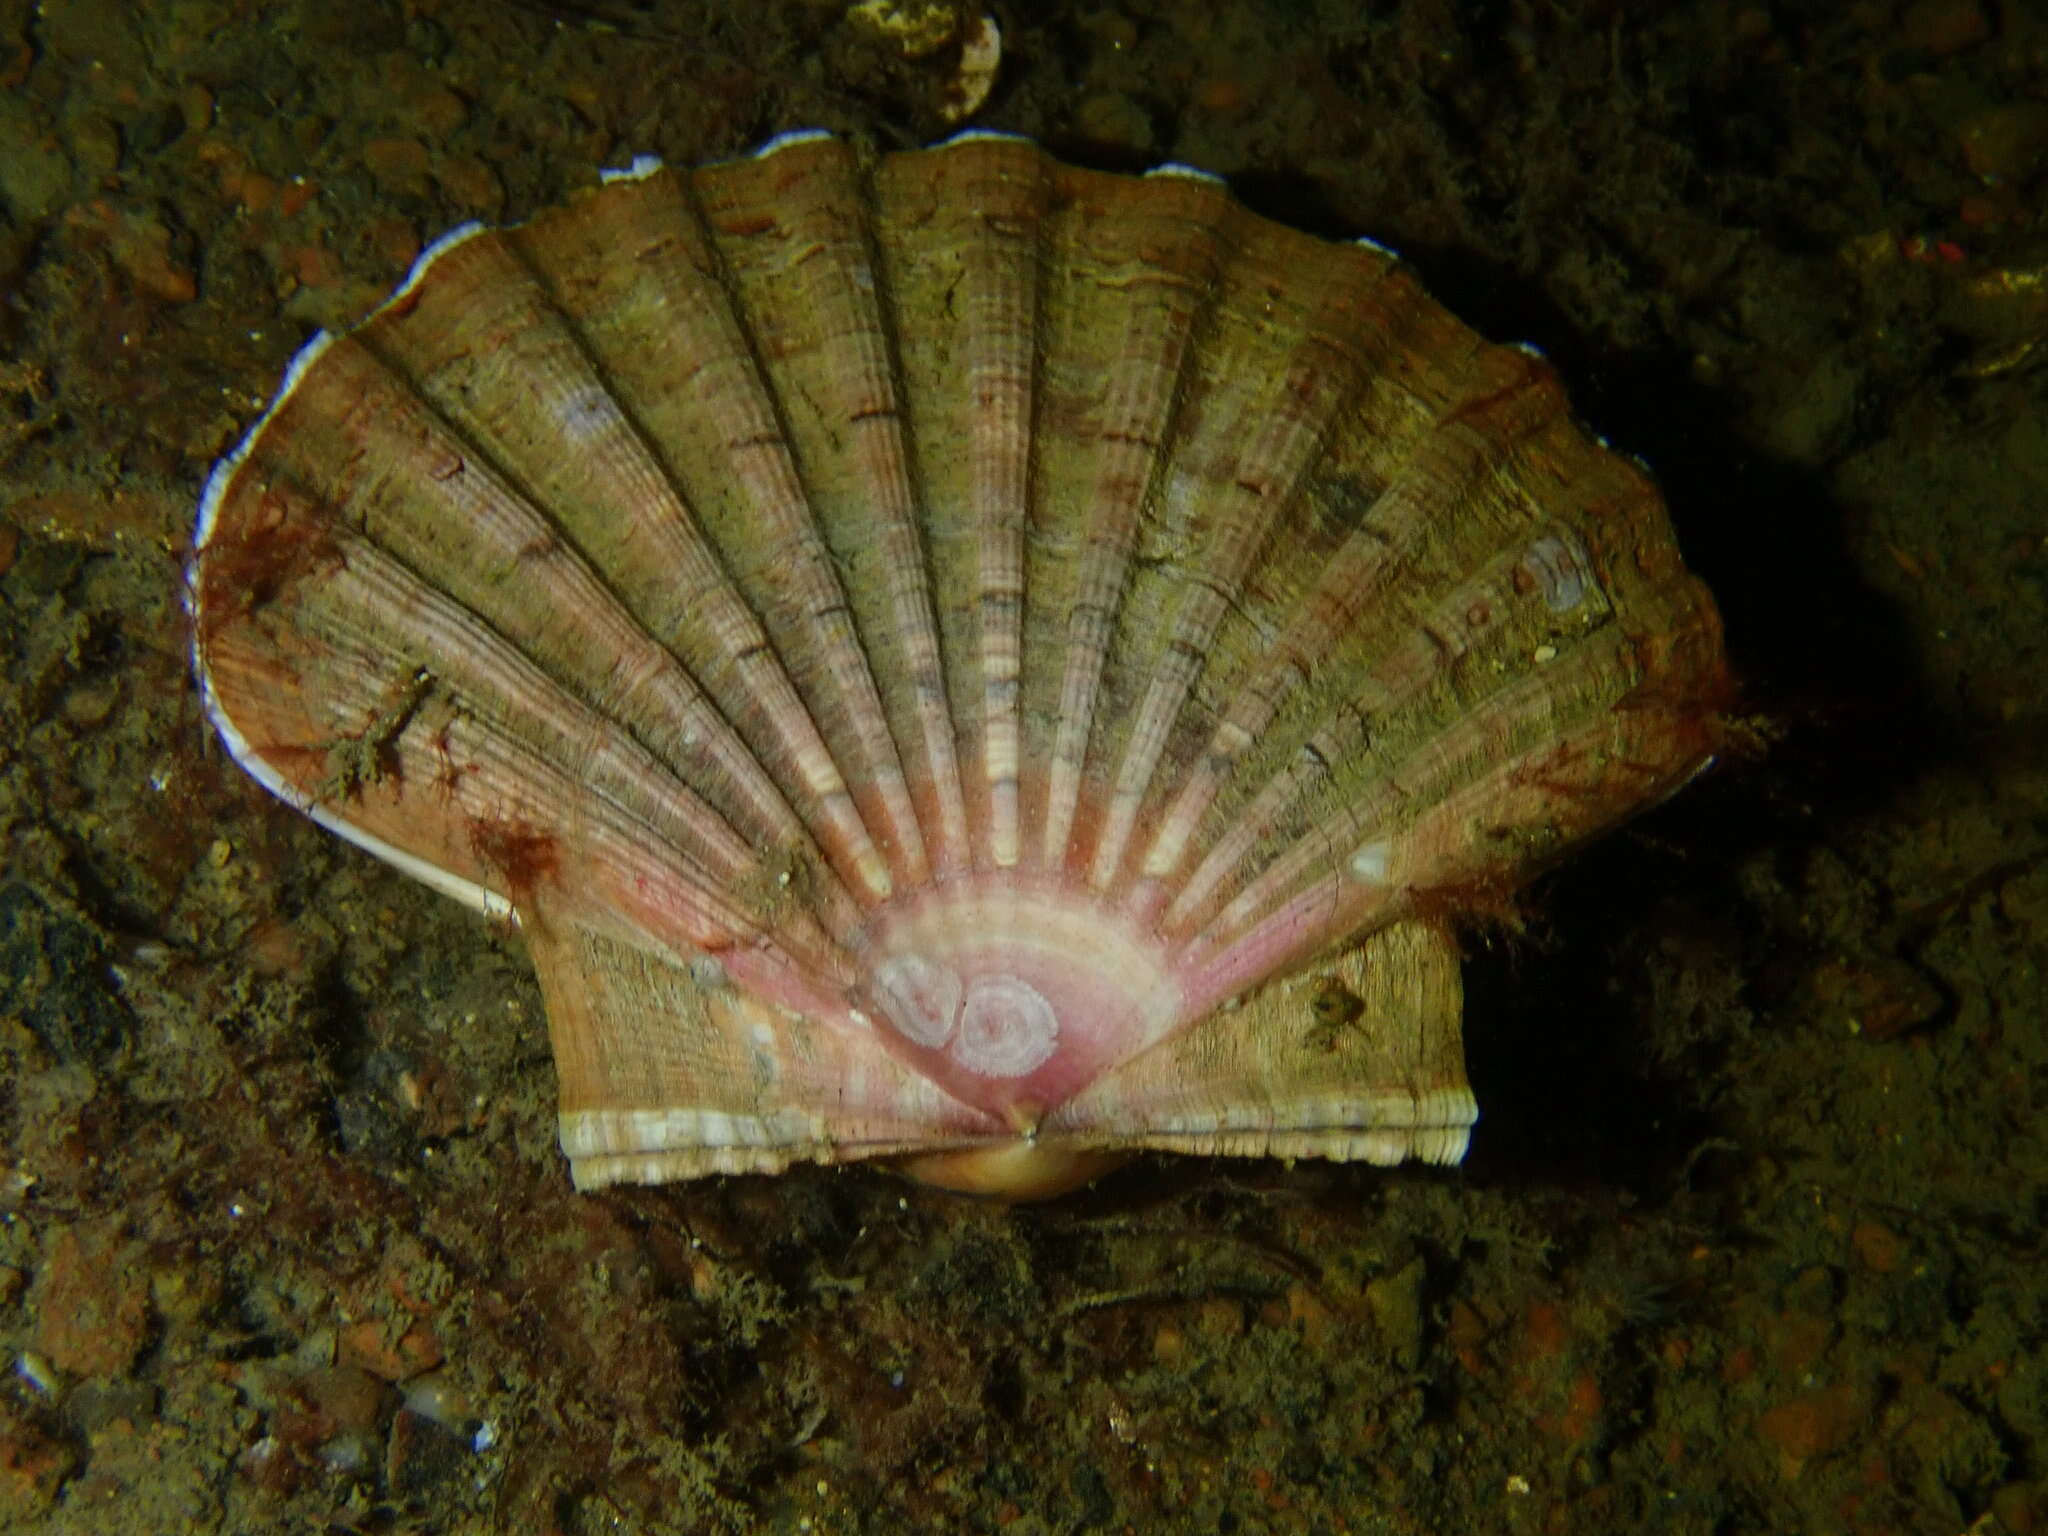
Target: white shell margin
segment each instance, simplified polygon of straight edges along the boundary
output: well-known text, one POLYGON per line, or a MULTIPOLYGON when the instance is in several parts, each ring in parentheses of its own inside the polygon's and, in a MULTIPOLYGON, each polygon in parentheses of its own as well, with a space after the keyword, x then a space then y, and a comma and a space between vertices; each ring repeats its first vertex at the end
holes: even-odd
POLYGON ((624 168, 601 168, 599 172, 600 185, 608 185, 618 182, 629 182, 647 179, 664 168, 664 162, 659 156, 648 154, 637 154, 624 168))
POLYGON ((935 149, 949 148, 956 145, 979 142, 1034 143, 1028 136, 1011 131, 976 127, 962 130, 929 146, 935 149))
POLYGON ((1227 186, 1226 178, 1216 173, 1178 162, 1164 162, 1149 169, 1143 173, 1144 178, 1187 179, 1219 186, 1227 186))
POLYGON ((764 159, 796 145, 833 139, 838 136, 826 129, 799 129, 786 131, 773 136, 756 148, 747 158, 764 159))
MULTIPOLYGON (((213 537, 226 493, 264 431, 337 336, 325 330, 317 332, 288 362, 275 396, 239 442, 210 472, 199 506, 193 537, 193 554, 187 563, 184 602, 191 619, 191 654, 205 713, 236 763, 266 790, 316 823, 435 890, 492 916, 518 920, 509 899, 485 886, 458 877, 341 820, 295 787, 261 758, 224 709, 200 644, 202 614, 197 562, 213 537)), ((472 220, 448 231, 421 250, 401 284, 356 325, 361 326, 412 294, 441 255, 487 230, 484 224, 472 220)))

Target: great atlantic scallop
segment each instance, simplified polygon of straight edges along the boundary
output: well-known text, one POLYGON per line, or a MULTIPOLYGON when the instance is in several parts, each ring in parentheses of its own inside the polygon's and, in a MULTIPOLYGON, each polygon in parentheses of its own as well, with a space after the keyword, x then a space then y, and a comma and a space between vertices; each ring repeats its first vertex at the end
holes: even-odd
POLYGON ((269 409, 206 487, 190 574, 195 659, 209 714, 237 760, 281 799, 441 890, 517 920, 539 971, 559 1077, 561 1141, 580 1187, 887 1157, 938 1183, 1024 1194, 1066 1186, 1131 1150, 1456 1161, 1476 1115, 1462 1067, 1455 925, 1588 836, 1671 792, 1711 757, 1727 687, 1718 621, 1644 472, 1577 427, 1551 369, 1531 351, 1482 342, 1381 248, 1313 239, 1246 212, 1215 178, 1170 166, 1138 178, 1070 168, 1023 140, 983 133, 879 160, 806 133, 695 172, 643 165, 520 227, 455 231, 363 325, 307 346, 269 409))

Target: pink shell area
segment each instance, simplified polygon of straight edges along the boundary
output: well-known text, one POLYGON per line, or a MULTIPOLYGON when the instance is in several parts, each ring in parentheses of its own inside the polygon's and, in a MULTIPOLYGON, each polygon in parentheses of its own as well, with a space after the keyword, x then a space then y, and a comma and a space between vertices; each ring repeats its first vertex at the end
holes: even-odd
POLYGON ((1438 920, 1680 784, 1707 760, 1726 683, 1712 602, 1681 566, 1660 501, 1640 471, 1586 438, 1540 359, 1479 341, 1378 249, 1317 241, 1252 216, 1206 178, 1081 172, 1020 141, 976 137, 868 164, 839 142, 806 137, 744 162, 622 179, 525 225, 452 240, 368 323, 313 350, 208 491, 193 570, 196 655, 213 715, 239 759, 282 796, 447 891, 519 912, 549 1000, 568 1152, 583 1184, 1037 1138, 1088 1146, 1453 1158, 1473 1113, 1458 1064, 1455 962, 1438 920), (1320 1031, 1301 993, 1378 954, 1342 986, 1363 1022, 1320 1031))

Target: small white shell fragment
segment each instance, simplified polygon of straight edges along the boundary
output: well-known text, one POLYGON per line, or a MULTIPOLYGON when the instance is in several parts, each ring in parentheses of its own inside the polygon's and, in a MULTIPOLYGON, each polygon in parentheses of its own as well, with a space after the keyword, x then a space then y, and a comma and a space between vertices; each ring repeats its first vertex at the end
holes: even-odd
POLYGON ((405 1382, 402 1388, 404 1409, 453 1432, 461 1433, 477 1421, 465 1394, 456 1383, 450 1371, 444 1368, 430 1371, 405 1382))
POLYGON ((16 1358, 15 1375, 38 1394, 44 1396, 55 1396, 62 1388, 62 1378, 55 1368, 44 1357, 32 1350, 25 1350, 16 1358))
POLYGON ((941 93, 940 116, 949 124, 965 121, 983 106, 993 87, 999 70, 1002 48, 1000 27, 992 16, 984 14, 967 25, 961 39, 961 54, 956 73, 941 93))
POLYGON ((954 0, 860 0, 845 13, 848 23, 872 36, 894 43, 909 60, 924 57, 952 42, 958 25, 958 7, 954 0))
POLYGON ((1366 842, 1352 854, 1348 867, 1352 878, 1362 883, 1377 885, 1386 885, 1390 873, 1392 846, 1389 840, 1382 838, 1366 842))

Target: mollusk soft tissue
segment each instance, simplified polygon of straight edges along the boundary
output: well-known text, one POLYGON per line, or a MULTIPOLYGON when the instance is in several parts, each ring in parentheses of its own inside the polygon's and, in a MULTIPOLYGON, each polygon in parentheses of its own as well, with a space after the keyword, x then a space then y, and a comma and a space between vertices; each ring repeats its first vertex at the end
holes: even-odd
POLYGON ((1454 923, 1577 843, 1676 788, 1711 757, 1728 688, 1717 616, 1644 473, 1581 431, 1540 357, 1480 340, 1376 245, 1326 243, 1248 214, 1215 178, 1172 166, 1134 178, 1067 167, 1026 141, 986 133, 876 160, 809 133, 695 172, 644 165, 518 228, 457 230, 364 324, 306 347, 269 410, 207 485, 189 574, 196 664, 209 714, 236 759, 281 799, 443 891, 518 921, 540 974, 559 1077, 561 1140, 581 1187, 880 1157, 944 1184, 1031 1195, 1070 1185, 1131 1150, 1453 1161, 1476 1115, 1463 1072, 1454 923))

